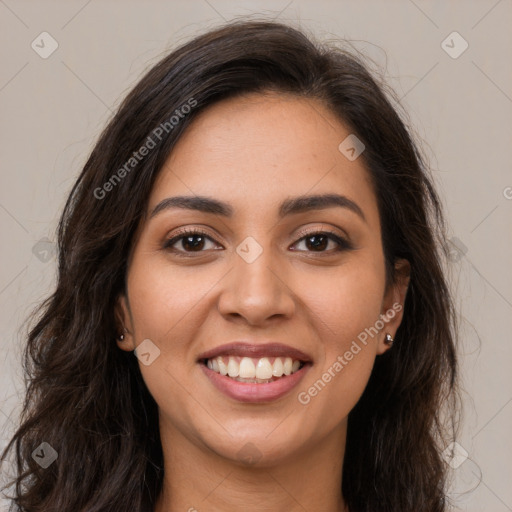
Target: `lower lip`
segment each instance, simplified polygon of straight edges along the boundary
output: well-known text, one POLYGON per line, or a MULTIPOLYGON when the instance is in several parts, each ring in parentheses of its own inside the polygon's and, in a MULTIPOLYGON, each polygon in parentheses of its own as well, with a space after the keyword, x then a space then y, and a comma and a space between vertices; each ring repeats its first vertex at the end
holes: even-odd
POLYGON ((311 363, 306 364, 298 371, 288 376, 283 376, 276 380, 269 383, 246 383, 237 381, 229 377, 220 374, 210 369, 205 365, 200 363, 201 369, 210 380, 215 387, 229 397, 241 402, 256 403, 268 402, 276 400, 290 392, 300 382, 311 366, 311 363))

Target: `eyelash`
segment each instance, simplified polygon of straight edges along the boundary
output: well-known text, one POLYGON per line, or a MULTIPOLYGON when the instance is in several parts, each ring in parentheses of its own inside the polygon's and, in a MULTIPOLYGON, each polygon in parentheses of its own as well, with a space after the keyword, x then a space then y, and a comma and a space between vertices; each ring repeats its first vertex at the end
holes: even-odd
MULTIPOLYGON (((204 250, 198 251, 186 251, 173 249, 172 245, 188 236, 197 235, 203 236, 211 241, 216 243, 207 232, 204 231, 199 228, 185 228, 177 234, 166 241, 163 248, 171 251, 180 257, 193 257, 194 253, 200 253, 205 252, 204 250)), ((349 241, 330 231, 321 231, 318 230, 314 231, 299 232, 300 238, 293 244, 295 245, 309 237, 320 235, 325 235, 330 239, 336 242, 338 245, 337 249, 326 251, 318 251, 319 254, 331 254, 334 252, 340 252, 346 250, 352 250, 354 247, 349 241)), ((309 252, 314 253, 317 251, 297 251, 300 252, 309 252)))

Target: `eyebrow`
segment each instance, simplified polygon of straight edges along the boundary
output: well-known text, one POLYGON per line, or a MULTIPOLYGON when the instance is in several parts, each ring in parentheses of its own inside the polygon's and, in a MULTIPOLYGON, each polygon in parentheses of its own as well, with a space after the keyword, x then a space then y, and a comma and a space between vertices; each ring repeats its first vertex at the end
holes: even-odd
MULTIPOLYGON (((363 221, 367 222, 364 214, 361 208, 353 201, 345 196, 337 194, 322 194, 318 195, 300 196, 287 199, 281 203, 278 213, 279 218, 312 210, 320 210, 335 207, 339 207, 347 209, 358 215, 363 221)), ((233 208, 227 203, 205 196, 176 196, 167 198, 158 203, 152 211, 150 215, 150 219, 163 211, 175 208, 198 211, 205 213, 209 213, 229 218, 233 216, 233 208)))

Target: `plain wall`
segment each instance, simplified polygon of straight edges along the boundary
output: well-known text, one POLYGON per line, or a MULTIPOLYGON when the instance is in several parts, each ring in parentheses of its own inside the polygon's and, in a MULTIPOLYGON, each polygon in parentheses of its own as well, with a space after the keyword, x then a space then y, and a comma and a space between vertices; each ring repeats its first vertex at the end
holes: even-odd
MULTIPOLYGON (((169 49, 208 28, 240 15, 258 13, 304 27, 321 39, 347 38, 380 65, 388 83, 395 88, 425 149, 446 210, 453 244, 452 280, 462 332, 460 352, 465 411, 460 444, 469 455, 454 471, 452 494, 460 510, 500 512, 512 511, 512 428, 511 322, 512 314, 512 178, 510 152, 512 137, 512 3, 508 1, 331 1, 321 0, 237 1, 220 0, 142 1, 43 1, 7 0, 0 2, 0 35, 3 62, 0 70, 1 148, 0 227, 2 232, 0 278, 0 448, 4 447, 15 423, 22 401, 23 379, 20 359, 25 330, 19 330, 28 313, 53 290, 56 268, 54 248, 56 222, 71 187, 107 119, 144 71, 169 49), (45 30, 59 43, 56 51, 44 60, 30 45, 45 30), (455 30, 470 46, 459 56, 453 59, 441 44, 455 30)), ((452 34, 445 44, 454 56, 464 42, 452 34)))

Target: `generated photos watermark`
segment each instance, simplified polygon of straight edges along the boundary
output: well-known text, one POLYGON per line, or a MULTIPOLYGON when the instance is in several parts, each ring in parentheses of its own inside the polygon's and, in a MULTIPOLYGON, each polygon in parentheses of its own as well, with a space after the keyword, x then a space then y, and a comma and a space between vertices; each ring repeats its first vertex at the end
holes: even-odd
POLYGON ((397 302, 385 313, 380 315, 380 317, 373 326, 366 328, 357 335, 357 340, 353 340, 350 348, 341 355, 338 355, 334 362, 322 375, 316 382, 305 391, 299 392, 297 396, 298 401, 303 405, 309 404, 312 398, 318 395, 326 386, 329 382, 337 376, 362 349, 361 344, 366 347, 369 337, 372 338, 380 333, 385 325, 397 315, 403 308, 402 304, 397 302))
POLYGON ((95 198, 101 200, 119 184, 157 145, 162 139, 174 129, 180 122, 197 105, 197 101, 192 97, 185 103, 175 110, 173 114, 168 120, 163 122, 154 129, 140 148, 132 153, 131 157, 100 187, 95 188, 93 192, 95 198))

